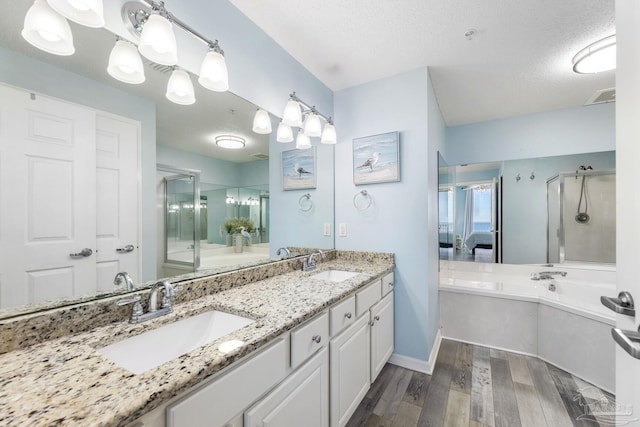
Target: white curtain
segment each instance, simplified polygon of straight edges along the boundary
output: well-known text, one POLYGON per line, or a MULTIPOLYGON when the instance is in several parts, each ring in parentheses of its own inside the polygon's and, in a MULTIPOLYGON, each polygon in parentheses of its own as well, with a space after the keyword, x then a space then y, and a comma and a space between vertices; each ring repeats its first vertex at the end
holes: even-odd
POLYGON ((474 193, 473 188, 469 187, 466 190, 466 199, 464 215, 464 222, 463 245, 466 240, 473 230, 473 207, 474 193))

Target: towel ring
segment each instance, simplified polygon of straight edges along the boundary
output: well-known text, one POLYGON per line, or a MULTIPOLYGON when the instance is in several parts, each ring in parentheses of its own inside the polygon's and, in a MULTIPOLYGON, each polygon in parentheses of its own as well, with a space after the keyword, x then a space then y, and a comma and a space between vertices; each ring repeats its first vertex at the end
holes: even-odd
POLYGON ((366 190, 362 190, 355 194, 353 198, 353 203, 355 208, 360 211, 364 211, 370 208, 372 202, 372 198, 366 190))
POLYGON ((306 193, 300 197, 298 203, 300 212, 309 212, 313 207, 313 202, 311 198, 311 194, 310 193, 306 193))

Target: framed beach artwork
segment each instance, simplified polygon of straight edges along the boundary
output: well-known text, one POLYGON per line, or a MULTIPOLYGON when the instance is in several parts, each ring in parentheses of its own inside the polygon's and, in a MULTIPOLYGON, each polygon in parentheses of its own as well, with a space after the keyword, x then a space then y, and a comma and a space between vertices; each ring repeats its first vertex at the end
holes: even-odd
POLYGON ((316 157, 315 146, 307 149, 295 149, 282 152, 282 176, 283 190, 288 190, 311 189, 316 188, 316 157))
POLYGON ((399 133, 400 132, 391 132, 382 134, 359 138, 353 140, 353 179, 355 185, 400 181, 399 133))

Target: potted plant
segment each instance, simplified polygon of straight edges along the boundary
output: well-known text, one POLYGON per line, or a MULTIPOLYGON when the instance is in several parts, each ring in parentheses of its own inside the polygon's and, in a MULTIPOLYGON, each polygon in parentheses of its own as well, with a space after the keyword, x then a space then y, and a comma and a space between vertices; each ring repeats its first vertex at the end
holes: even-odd
POLYGON ((226 245, 228 246, 232 246, 233 242, 233 235, 236 231, 237 227, 237 219, 235 218, 230 218, 225 221, 224 226, 225 229, 227 234, 226 235, 226 245))

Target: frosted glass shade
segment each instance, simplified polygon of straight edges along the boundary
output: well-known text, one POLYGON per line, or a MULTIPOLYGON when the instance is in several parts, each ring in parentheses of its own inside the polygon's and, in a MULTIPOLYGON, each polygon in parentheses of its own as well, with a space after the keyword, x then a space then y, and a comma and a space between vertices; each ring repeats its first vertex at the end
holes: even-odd
POLYGON ((596 42, 583 49, 574 56, 573 61, 573 70, 577 73, 596 73, 610 70, 616 68, 616 35, 612 35, 596 42))
POLYGON ((282 122, 286 125, 290 127, 302 127, 302 113, 300 104, 296 100, 290 99, 284 109, 282 122))
POLYGON ((320 137, 322 132, 322 127, 320 119, 318 115, 312 113, 308 115, 305 121, 304 126, 304 133, 309 137, 320 137))
POLYGON ((68 21, 49 6, 45 0, 36 0, 25 15, 24 26, 21 34, 24 39, 37 48, 49 53, 57 55, 66 56, 72 55, 75 51, 73 44, 73 38, 68 21))
POLYGON ((196 102, 195 101, 194 88, 189 75, 185 70, 175 69, 170 76, 167 87, 166 96, 169 100, 177 104, 184 105, 190 105, 196 102))
POLYGON ((324 144, 336 144, 337 142, 337 137, 335 127, 334 125, 330 123, 326 123, 323 130, 320 142, 324 144))
POLYGON ((47 0, 48 4, 56 11, 68 19, 85 26, 96 28, 104 27, 105 23, 103 9, 103 0, 47 0))
POLYGON ((171 66, 177 64, 177 46, 173 26, 170 21, 158 14, 151 14, 143 27, 140 37, 140 41, 138 47, 140 53, 148 59, 159 64, 171 66))
POLYGON ((137 48, 132 44, 123 40, 118 40, 115 45, 110 54, 107 70, 110 75, 116 79, 129 84, 139 84, 145 81, 143 64, 137 48))
POLYGON ((293 132, 291 127, 283 123, 285 122, 280 122, 279 126, 278 124, 277 135, 276 140, 279 142, 284 143, 288 143, 293 141, 294 140, 293 136, 293 132))
POLYGON ((222 92, 227 91, 229 87, 228 82, 228 72, 224 56, 220 53, 213 50, 207 52, 201 66, 198 80, 201 85, 206 88, 213 91, 222 92))
POLYGON ((301 130, 298 133, 296 140, 296 148, 299 149, 306 149, 311 147, 311 142, 308 136, 301 130))
POLYGON ((269 116, 268 112, 262 109, 258 109, 255 114, 253 122, 253 129, 252 127, 253 132, 260 134, 270 134, 272 131, 271 120, 269 116))

